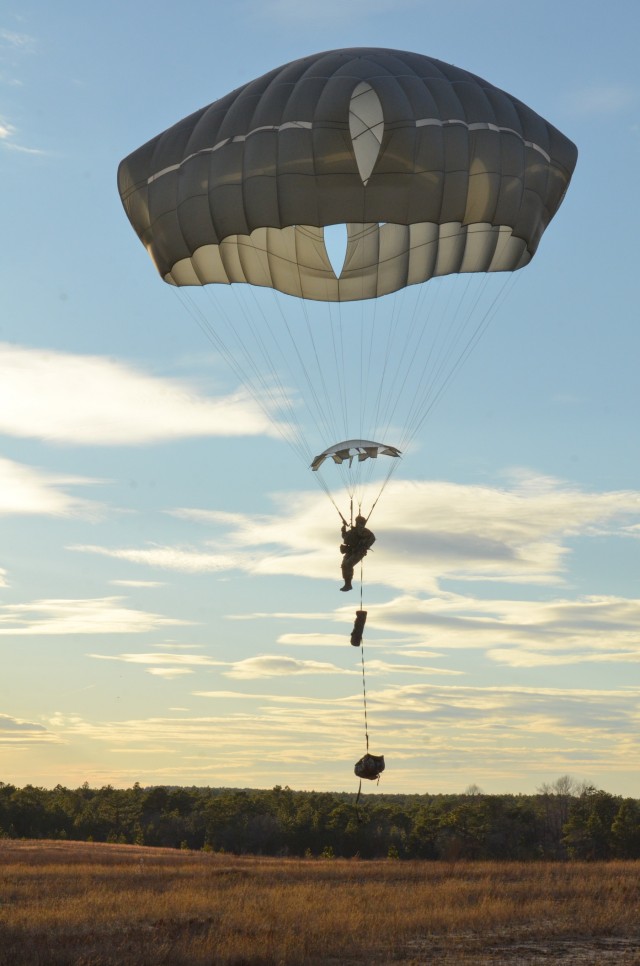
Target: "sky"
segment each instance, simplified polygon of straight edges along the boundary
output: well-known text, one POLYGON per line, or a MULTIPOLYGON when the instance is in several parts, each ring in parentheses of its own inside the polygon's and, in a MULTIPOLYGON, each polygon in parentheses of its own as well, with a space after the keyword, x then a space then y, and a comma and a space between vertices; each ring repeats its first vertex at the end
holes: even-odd
MULTIPOLYGON (((339 517, 307 466, 239 382, 174 289, 163 283, 125 217, 115 185, 119 160, 176 121, 276 66, 317 51, 357 45, 413 50, 470 70, 526 102, 577 144, 580 156, 571 186, 532 263, 517 274, 477 345, 438 399, 391 478, 369 522, 378 538, 362 569, 369 749, 387 760, 379 792, 458 793, 474 783, 487 793, 530 793, 563 775, 621 795, 640 797, 640 485, 637 275, 640 142, 639 8, 635 0, 523 3, 504 0, 325 0, 319 5, 280 0, 185 0, 179 11, 165 0, 111 0, 110 4, 8 0, 0 15, 0 205, 2 228, 0 336, 0 780, 21 785, 197 785, 357 791, 353 765, 365 751, 361 655, 348 641, 361 593, 340 594, 339 517)), ((232 288, 210 301, 210 319, 226 311, 235 325, 248 304, 232 288)), ((304 425, 311 453, 335 443, 304 425)))

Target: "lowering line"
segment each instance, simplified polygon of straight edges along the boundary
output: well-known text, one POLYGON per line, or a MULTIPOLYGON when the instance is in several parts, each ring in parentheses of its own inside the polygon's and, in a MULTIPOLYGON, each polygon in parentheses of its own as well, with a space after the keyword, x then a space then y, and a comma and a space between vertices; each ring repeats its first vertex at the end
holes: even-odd
POLYGON ((384 757, 370 754, 369 747, 365 663, 363 633, 367 617, 367 612, 363 607, 363 568, 361 562, 360 583, 360 609, 356 611, 356 616, 351 637, 351 645, 360 647, 361 653, 365 742, 366 749, 365 754, 355 765, 354 772, 360 780, 355 804, 359 822, 363 821, 359 808, 362 789, 362 779, 376 780, 379 785, 380 775, 385 767, 384 757))
POLYGON ((365 734, 366 752, 369 753, 369 740, 367 714, 366 687, 364 648, 363 632, 366 621, 367 613, 363 608, 363 567, 361 562, 360 587, 360 609, 357 613, 352 636, 359 635, 360 642, 362 674, 363 694, 364 726, 365 734))

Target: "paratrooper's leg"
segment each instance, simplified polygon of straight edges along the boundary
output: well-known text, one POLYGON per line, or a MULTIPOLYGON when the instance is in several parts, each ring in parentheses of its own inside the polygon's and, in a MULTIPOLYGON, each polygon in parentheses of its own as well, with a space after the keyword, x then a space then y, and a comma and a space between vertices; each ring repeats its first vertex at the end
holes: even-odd
POLYGON ((354 572, 354 567, 350 555, 345 555, 342 562, 342 574, 344 582, 344 586, 339 589, 342 591, 348 591, 352 590, 352 583, 354 572))

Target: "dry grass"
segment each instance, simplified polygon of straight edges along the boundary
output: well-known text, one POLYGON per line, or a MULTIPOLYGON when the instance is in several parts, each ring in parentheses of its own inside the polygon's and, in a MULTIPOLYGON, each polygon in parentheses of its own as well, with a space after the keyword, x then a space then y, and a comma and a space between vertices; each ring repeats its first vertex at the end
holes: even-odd
POLYGON ((640 864, 627 862, 593 864, 445 863, 379 861, 268 859, 97 844, 0 841, 0 966, 161 966, 266 966, 270 964, 354 964, 359 963, 470 964, 562 963, 566 964, 640 964, 640 864))

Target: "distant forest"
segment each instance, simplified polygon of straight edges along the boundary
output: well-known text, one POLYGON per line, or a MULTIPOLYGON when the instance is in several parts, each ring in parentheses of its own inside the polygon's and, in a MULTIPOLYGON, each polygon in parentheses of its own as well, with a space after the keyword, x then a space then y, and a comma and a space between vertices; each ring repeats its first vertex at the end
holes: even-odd
POLYGON ((440 860, 474 859, 509 860, 595 860, 640 858, 640 802, 588 786, 578 786, 567 776, 531 795, 488 795, 473 785, 463 794, 393 795, 367 792, 357 803, 355 794, 302 792, 279 786, 266 790, 157 786, 122 789, 84 785, 76 790, 58 786, 51 790, 27 785, 24 789, 0 782, 0 838, 59 839, 118 843, 271 856, 344 857, 440 860))

